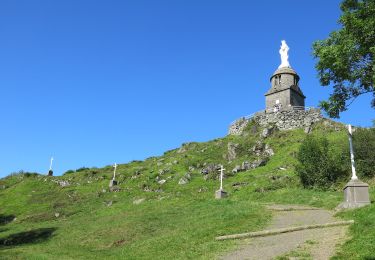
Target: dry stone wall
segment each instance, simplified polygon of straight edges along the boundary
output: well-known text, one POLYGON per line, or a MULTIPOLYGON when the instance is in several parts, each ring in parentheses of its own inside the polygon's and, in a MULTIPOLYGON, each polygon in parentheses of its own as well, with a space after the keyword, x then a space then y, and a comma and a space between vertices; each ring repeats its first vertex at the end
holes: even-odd
POLYGON ((241 135, 246 126, 250 120, 255 120, 259 125, 263 127, 276 126, 280 130, 290 130, 294 129, 303 128, 308 132, 311 127, 311 125, 323 119, 323 118, 319 109, 311 109, 307 110, 287 110, 269 113, 264 111, 256 113, 251 119, 247 119, 243 118, 237 120, 232 124, 230 125, 228 134, 235 135, 241 135))

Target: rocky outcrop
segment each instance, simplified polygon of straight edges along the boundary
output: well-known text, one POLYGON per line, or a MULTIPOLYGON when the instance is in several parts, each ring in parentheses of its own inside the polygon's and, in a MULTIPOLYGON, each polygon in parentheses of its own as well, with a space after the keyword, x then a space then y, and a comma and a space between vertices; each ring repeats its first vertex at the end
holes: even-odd
POLYGON ((265 137, 269 135, 270 127, 275 127, 281 131, 285 130, 289 130, 301 128, 308 132, 311 127, 311 125, 323 119, 323 118, 319 109, 311 109, 307 110, 284 110, 276 112, 268 112, 264 111, 256 113, 251 119, 242 118, 236 121, 230 125, 229 130, 229 134, 234 135, 241 135, 246 127, 250 120, 254 120, 257 124, 266 129, 268 129, 261 133, 265 137))
POLYGON ((236 159, 237 155, 237 150, 239 146, 240 145, 235 143, 229 142, 228 144, 228 148, 227 159, 228 161, 232 161, 232 160, 236 159))
POLYGON ((231 124, 229 128, 229 134, 237 135, 241 135, 242 134, 244 129, 247 125, 249 121, 248 119, 245 119, 245 117, 242 117, 231 124))

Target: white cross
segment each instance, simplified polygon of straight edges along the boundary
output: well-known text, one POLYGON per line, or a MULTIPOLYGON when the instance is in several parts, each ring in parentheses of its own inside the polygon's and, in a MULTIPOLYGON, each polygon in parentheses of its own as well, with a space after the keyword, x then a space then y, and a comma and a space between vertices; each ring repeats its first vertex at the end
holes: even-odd
POLYGON ((220 174, 220 190, 223 190, 223 172, 226 170, 222 167, 224 166, 222 164, 220 170, 219 168, 220 174))
POLYGON ((352 173, 352 178, 350 179, 354 180, 357 180, 358 178, 356 174, 355 163, 354 158, 354 154, 352 140, 352 127, 349 123, 348 127, 349 137, 350 153, 351 157, 351 161, 352 173))
POLYGON ((115 180, 116 172, 117 166, 116 162, 113 166, 114 168, 113 180, 115 180))
POLYGON ((49 170, 51 171, 52 170, 53 158, 54 157, 51 157, 50 162, 50 166, 49 170))

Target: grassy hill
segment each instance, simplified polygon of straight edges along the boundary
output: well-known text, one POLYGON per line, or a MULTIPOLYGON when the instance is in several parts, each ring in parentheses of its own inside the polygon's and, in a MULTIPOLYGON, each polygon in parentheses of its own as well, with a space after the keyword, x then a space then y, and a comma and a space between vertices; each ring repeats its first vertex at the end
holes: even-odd
MULTIPOLYGON (((202 143, 186 143, 177 149, 166 152, 163 156, 149 158, 144 161, 135 161, 117 166, 117 175, 120 191, 110 192, 108 186, 113 170, 112 166, 101 168, 82 168, 75 171, 69 171, 62 176, 50 177, 44 175, 27 173, 14 174, 0 180, 0 259, 212 259, 237 246, 237 241, 214 241, 215 236, 233 233, 261 230, 271 220, 271 213, 264 208, 268 203, 302 204, 334 209, 341 201, 343 195, 340 189, 345 183, 339 184, 328 191, 311 190, 303 189, 294 170, 298 148, 306 136, 303 130, 283 131, 274 131, 270 136, 262 137, 262 128, 254 124, 249 124, 242 136, 229 136, 202 143), (219 187, 217 168, 220 164, 227 168, 223 186, 230 196, 223 200, 214 200, 214 193, 219 187), (236 166, 239 172, 231 173, 236 166)), ((375 207, 372 205, 361 209, 340 213, 343 218, 353 219, 357 222, 350 228, 351 238, 340 250, 336 259, 375 258, 375 207)), ((326 120, 314 126, 312 134, 326 136, 333 146, 348 142, 345 130, 342 125, 326 120)), ((371 187, 371 198, 375 192, 371 187)), ((365 180, 373 184, 374 180, 365 180)))

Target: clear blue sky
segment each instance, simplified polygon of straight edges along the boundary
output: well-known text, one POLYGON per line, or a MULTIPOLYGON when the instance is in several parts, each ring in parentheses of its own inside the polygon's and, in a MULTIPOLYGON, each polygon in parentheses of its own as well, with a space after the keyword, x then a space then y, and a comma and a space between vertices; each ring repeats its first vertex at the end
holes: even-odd
MULTIPOLYGON (((339 0, 304 1, 294 0, 255 1, 187 0, 154 1, 150 0, 116 1, 69 0, 57 1, 1 0, 0 5, 0 121, 0 177, 19 170, 47 173, 51 156, 55 157, 55 174, 61 174, 67 170, 82 167, 103 166, 115 163, 125 163, 134 159, 143 159, 180 146, 182 142, 205 141, 225 135, 230 122, 242 116, 264 109, 264 94, 269 88, 269 78, 280 63, 279 52, 280 40, 285 39, 290 47, 290 64, 301 76, 300 86, 307 97, 306 106, 315 106, 330 93, 330 89, 321 87, 317 79, 310 47, 314 40, 326 38, 329 32, 338 28, 339 0)), ((369 104, 369 96, 357 100, 348 112, 342 115, 341 122, 364 126, 370 126, 375 115, 369 104)))

